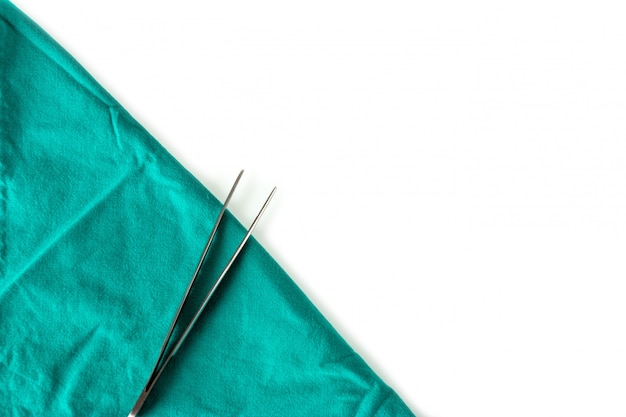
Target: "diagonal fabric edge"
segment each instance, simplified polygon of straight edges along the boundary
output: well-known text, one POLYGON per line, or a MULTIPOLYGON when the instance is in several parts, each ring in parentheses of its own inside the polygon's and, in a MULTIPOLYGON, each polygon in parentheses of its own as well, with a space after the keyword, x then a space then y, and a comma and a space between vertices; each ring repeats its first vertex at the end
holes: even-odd
MULTIPOLYGON (((47 223, 60 223, 48 203, 62 213, 67 204, 85 207, 73 194, 89 189, 92 180, 106 189, 107 180, 124 164, 129 150, 152 161, 134 183, 126 182, 97 204, 97 211, 66 232, 63 242, 47 251, 45 260, 28 269, 0 303, 0 330, 6 337, 0 345, 0 406, 11 415, 83 415, 86 408, 100 415, 126 415, 149 371, 169 318, 190 273, 218 205, 217 200, 121 107, 114 136, 84 127, 85 119, 100 127, 112 124, 111 106, 118 108, 117 103, 58 45, 9 2, 0 0, 0 16, 10 31, 19 32, 25 40, 0 39, 3 69, 26 62, 33 64, 2 73, 1 106, 20 93, 19 121, 0 119, 3 145, 2 164, 12 165, 5 202, 9 224, 4 227, 15 263, 20 255, 14 248, 29 249, 47 223), (36 179, 45 171, 30 162, 34 156, 59 178, 36 179), (45 209, 40 222, 29 222, 31 206, 45 209), (19 42, 19 51, 11 50, 2 46, 6 42, 19 42), (64 182, 66 171, 79 170, 70 183, 64 182), (32 81, 47 80, 45 88, 38 90, 32 81), (45 90, 51 88, 62 100, 49 98, 45 90), (3 152, 8 141, 15 152, 3 152), (28 193, 29 184, 37 188, 38 193, 28 193), (17 176, 24 181, 15 187, 17 176)), ((145 416, 192 415, 413 415, 397 396, 344 341, 294 283, 259 244, 253 240, 187 345, 163 377, 168 382, 155 388, 155 397, 146 405, 145 416), (255 303, 261 295, 265 303, 255 303)), ((217 270, 242 231, 241 225, 229 214, 214 257, 217 270)), ((210 283, 211 267, 203 278, 210 283)))

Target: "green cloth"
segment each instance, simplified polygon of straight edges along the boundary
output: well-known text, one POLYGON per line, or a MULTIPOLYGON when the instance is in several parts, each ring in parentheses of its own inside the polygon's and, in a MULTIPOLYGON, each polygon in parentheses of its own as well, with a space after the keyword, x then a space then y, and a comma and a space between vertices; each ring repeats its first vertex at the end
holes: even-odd
MULTIPOLYGON (((0 336, 0 415, 5 416, 126 416, 147 380, 164 337, 222 205, 110 96, 71 56, 7 0, 0 0, 0 336)), ((411 416, 411 411, 334 330, 286 274, 255 240, 251 240, 182 348, 161 377, 140 415, 151 416, 411 416)), ((229 213, 209 255, 207 266, 192 297, 192 308, 185 311, 183 321, 188 319, 245 231, 229 213)))

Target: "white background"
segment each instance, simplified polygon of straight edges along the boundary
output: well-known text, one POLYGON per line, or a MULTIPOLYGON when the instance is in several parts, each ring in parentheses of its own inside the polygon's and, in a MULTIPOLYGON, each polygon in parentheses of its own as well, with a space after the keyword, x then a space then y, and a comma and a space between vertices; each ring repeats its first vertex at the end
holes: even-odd
POLYGON ((626 296, 624 255, 626 248, 626 14, 619 1, 501 1, 238 1, 224 2, 16 0, 16 4, 69 50, 176 157, 221 199, 241 167, 247 171, 231 210, 246 224, 274 184, 280 191, 256 235, 347 340, 418 415, 427 417, 626 416, 626 296))

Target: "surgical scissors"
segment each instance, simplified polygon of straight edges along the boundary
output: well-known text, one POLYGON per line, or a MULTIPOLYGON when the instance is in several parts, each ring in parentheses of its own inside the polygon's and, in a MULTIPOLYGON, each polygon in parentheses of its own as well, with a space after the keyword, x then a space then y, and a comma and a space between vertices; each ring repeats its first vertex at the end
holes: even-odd
POLYGON ((175 327, 179 320, 181 313, 193 286, 199 275, 215 236, 224 216, 227 207, 244 171, 242 170, 237 177, 217 217, 195 271, 189 283, 161 347, 160 352, 154 367, 147 382, 128 417, 135 417, 139 412, 165 368, 177 353, 201 315, 214 293, 241 252, 276 191, 276 187, 274 187, 250 226, 245 235, 217 279, 213 284, 189 323, 166 356, 166 350, 175 327))

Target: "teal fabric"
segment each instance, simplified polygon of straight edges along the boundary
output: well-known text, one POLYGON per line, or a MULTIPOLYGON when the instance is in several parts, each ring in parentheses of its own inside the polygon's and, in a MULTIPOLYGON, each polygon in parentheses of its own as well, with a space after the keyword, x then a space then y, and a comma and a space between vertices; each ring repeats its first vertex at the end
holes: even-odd
MULTIPOLYGON (((72 57, 8 1, 0 0, 0 336, 0 416, 126 416, 146 382, 167 329, 192 273, 221 204, 122 108, 72 57)), ((411 416, 411 412, 336 332, 286 274, 255 240, 251 240, 191 335, 158 382, 140 415, 151 416, 411 416)), ((219 235, 183 320, 188 319, 243 234, 244 228, 229 214, 219 235)))

